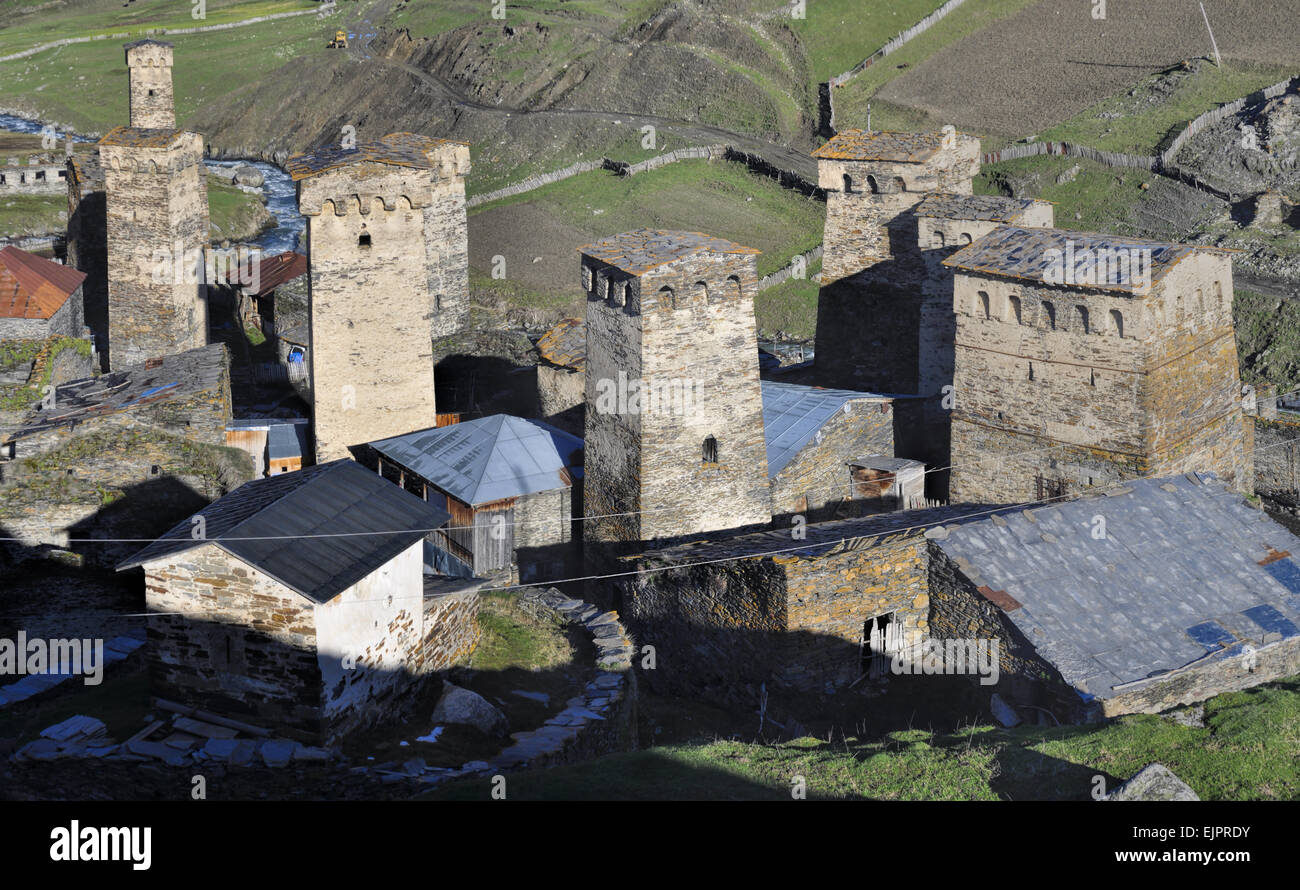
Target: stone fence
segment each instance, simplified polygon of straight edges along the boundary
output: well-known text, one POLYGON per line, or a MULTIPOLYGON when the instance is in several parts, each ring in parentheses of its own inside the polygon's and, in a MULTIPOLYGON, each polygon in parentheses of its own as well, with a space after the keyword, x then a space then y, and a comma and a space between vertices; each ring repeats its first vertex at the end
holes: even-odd
POLYGON ((1160 164, 1166 168, 1174 168, 1174 159, 1187 141, 1205 129, 1239 112, 1248 105, 1274 98, 1283 94, 1300 81, 1300 77, 1292 77, 1284 80, 1206 112, 1191 121, 1170 143, 1160 156, 1160 164))
POLYGON ((823 245, 818 246, 794 259, 788 265, 777 271, 761 278, 756 288, 761 291, 780 284, 794 277, 802 279, 810 277, 808 272, 814 261, 820 258, 823 253, 823 245))
POLYGON ((981 158, 981 164, 991 164, 1003 161, 1042 155, 1054 155, 1084 158, 1107 166, 1155 171, 1160 163, 1160 158, 1153 156, 1133 155, 1124 153, 1103 151, 1072 143, 1047 141, 1011 146, 998 151, 984 153, 981 158))

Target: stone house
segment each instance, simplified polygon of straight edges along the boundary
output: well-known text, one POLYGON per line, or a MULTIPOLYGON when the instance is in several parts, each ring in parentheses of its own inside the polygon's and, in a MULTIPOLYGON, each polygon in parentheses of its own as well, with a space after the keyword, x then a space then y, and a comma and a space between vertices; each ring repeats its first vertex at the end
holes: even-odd
POLYGON ((451 521, 433 536, 442 560, 454 573, 528 581, 538 578, 560 578, 576 564, 572 519, 581 513, 583 440, 541 422, 500 414, 411 433, 370 443, 365 459, 385 477, 450 513, 451 521))
POLYGON ((82 285, 87 275, 72 268, 21 250, 11 245, 0 249, 0 340, 43 340, 57 336, 86 338, 82 285))
POLYGON ((251 481, 184 522, 119 566, 119 571, 142 568, 150 617, 148 649, 153 694, 275 727, 277 731, 305 740, 334 742, 347 733, 399 716, 424 675, 446 668, 477 645, 477 580, 451 581, 424 573, 422 555, 426 533, 447 521, 448 513, 390 484, 351 460, 340 460, 295 472, 251 481))
POLYGON ((623 570, 636 573, 616 580, 618 609, 641 645, 655 645, 658 667, 644 676, 658 688, 725 701, 755 702, 760 683, 772 691, 831 692, 889 675, 888 656, 898 648, 917 645, 928 637, 930 620, 927 526, 961 518, 961 509, 942 507, 809 524, 800 534, 793 528, 722 536, 647 551, 624 559, 623 570))
POLYGON ((466 144, 400 132, 347 149, 327 148, 290 158, 286 167, 297 184, 299 210, 307 219, 305 239, 309 259, 310 381, 317 460, 327 460, 350 454, 348 448, 436 423, 432 338, 458 331, 468 307, 466 218, 463 181, 469 170, 469 150, 466 144))
POLYGON ((1043 708, 1063 722, 1170 709, 1300 672, 1300 540, 1210 474, 1189 475, 1136 480, 1098 494, 1030 510, 1014 510, 956 527, 930 529, 930 635, 936 639, 998 639, 1001 677, 993 688, 1030 718, 1043 708))
POLYGON ((977 503, 1013 503, 1057 497, 1095 485, 1110 485, 1127 478, 1209 470, 1243 490, 1250 490, 1252 421, 1244 416, 1232 314, 1233 286, 1230 254, 1222 250, 1056 229, 1002 226, 943 261, 954 271, 955 344, 951 498, 977 503))
MULTIPOLYGON (((306 304, 306 277, 308 266, 307 256, 293 251, 286 251, 276 255, 264 257, 259 260, 254 275, 254 283, 239 287, 236 298, 238 302, 238 315, 245 325, 257 328, 268 338, 274 337, 280 320, 277 311, 277 293, 282 290, 287 294, 292 290, 300 291, 301 297, 293 302, 306 304)), ((291 309, 285 320, 285 327, 305 321, 305 316, 300 318, 291 309)))

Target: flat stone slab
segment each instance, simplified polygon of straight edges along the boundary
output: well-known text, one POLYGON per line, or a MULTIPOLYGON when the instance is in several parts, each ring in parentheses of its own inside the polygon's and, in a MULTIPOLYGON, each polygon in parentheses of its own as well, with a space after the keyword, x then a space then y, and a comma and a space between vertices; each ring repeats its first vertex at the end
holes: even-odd
POLYGON ((1108 801, 1200 801, 1199 796, 1185 783, 1162 764, 1154 763, 1144 768, 1102 799, 1108 801))
POLYGON ((263 743, 260 748, 260 753, 264 763, 269 767, 282 767, 288 765, 294 753, 296 743, 288 740, 271 740, 263 743))

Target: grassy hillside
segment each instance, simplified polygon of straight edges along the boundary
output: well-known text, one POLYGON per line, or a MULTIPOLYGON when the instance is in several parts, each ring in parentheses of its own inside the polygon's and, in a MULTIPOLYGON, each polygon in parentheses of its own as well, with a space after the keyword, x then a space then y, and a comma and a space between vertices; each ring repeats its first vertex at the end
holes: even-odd
MULTIPOLYGON (((691 745, 676 745, 605 757, 588 763, 509 776, 509 799, 669 799, 788 800, 795 776, 805 779, 809 799, 948 800, 1089 800, 1095 776, 1102 776, 1109 790, 1151 762, 1164 763, 1206 800, 1300 800, 1300 677, 1244 692, 1222 695, 1205 704, 1204 728, 1189 727, 1156 715, 1129 716, 1098 726, 1000 728, 982 725, 943 735, 913 728, 873 739, 835 736, 830 740, 807 738, 776 744, 723 740, 691 745)), ((427 796, 434 799, 487 799, 491 787, 486 779, 459 781, 427 796)))

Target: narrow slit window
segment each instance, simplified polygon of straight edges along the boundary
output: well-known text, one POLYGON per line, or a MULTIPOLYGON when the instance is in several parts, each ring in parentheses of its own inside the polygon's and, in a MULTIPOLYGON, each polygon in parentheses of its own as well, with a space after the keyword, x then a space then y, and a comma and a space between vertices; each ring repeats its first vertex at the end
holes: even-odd
POLYGON ((709 436, 704 441, 702 447, 702 459, 705 464, 718 463, 718 444, 715 437, 709 436))

